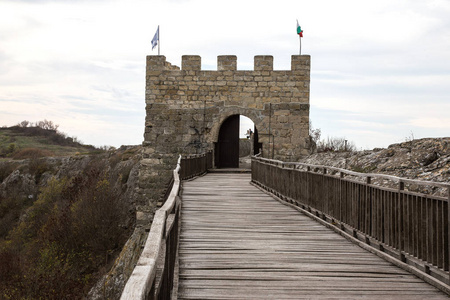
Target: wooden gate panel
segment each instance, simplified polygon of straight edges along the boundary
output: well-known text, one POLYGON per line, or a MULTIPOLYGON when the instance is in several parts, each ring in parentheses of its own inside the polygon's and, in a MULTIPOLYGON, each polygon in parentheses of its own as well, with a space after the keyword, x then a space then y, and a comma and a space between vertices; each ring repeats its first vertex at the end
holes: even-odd
POLYGON ((221 126, 219 134, 219 138, 216 149, 218 154, 218 161, 217 166, 220 168, 239 168, 239 135, 240 115, 233 115, 226 119, 221 126))

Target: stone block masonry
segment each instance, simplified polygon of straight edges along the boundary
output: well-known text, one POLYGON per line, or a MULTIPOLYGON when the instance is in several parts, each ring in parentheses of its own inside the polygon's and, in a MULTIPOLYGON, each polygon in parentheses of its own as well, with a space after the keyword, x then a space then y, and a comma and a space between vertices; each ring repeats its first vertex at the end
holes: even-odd
POLYGON ((179 153, 192 154, 214 149, 214 145, 218 140, 220 126, 226 118, 234 114, 245 115, 253 121, 259 133, 259 140, 262 144, 263 156, 284 160, 296 160, 308 153, 310 70, 310 55, 293 55, 291 61, 291 70, 281 71, 273 70, 273 56, 254 56, 254 70, 250 71, 237 70, 237 56, 217 56, 217 71, 201 70, 201 56, 185 55, 182 59, 182 66, 181 70, 167 62, 164 56, 148 56, 146 72, 146 117, 144 139, 144 145, 159 154, 174 154, 179 153))

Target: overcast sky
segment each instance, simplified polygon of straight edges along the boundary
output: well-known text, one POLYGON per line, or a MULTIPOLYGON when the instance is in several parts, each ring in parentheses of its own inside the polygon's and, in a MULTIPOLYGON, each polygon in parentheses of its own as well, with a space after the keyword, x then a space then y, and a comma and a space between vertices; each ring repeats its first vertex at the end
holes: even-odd
POLYGON ((60 130, 88 144, 117 146, 142 143, 145 117, 145 56, 158 54, 151 50, 151 41, 157 26, 161 26, 161 53, 171 63, 180 66, 182 54, 202 55, 202 69, 215 71, 218 55, 237 55, 239 70, 252 70, 254 55, 273 55, 275 70, 289 70, 291 55, 299 53, 299 41, 296 32, 296 18, 304 31, 301 53, 311 55, 311 74, 310 115, 313 127, 322 129, 322 137, 344 137, 364 149, 383 147, 412 138, 450 136, 450 0, 380 0, 374 1, 348 0, 280 1, 142 0, 0 0, 0 125, 11 126, 23 120, 36 121, 46 119, 60 125, 60 130))

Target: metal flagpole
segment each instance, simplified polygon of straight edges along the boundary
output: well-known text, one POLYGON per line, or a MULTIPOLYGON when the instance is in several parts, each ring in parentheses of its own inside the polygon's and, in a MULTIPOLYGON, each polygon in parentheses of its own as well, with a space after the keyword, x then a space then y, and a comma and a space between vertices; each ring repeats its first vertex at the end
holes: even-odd
MULTIPOLYGON (((270 102, 269 104, 269 131, 268 138, 269 136, 268 149, 268 157, 270 160, 270 151, 271 153, 270 146, 271 129, 271 122, 272 106, 270 102)), ((273 154, 272 157, 273 159, 273 154)))
POLYGON ((301 44, 302 32, 304 31, 302 31, 297 18, 297 33, 299 36, 299 55, 301 55, 301 44))
POLYGON ((299 55, 301 55, 301 37, 299 33, 299 41, 300 45, 299 50, 299 55))

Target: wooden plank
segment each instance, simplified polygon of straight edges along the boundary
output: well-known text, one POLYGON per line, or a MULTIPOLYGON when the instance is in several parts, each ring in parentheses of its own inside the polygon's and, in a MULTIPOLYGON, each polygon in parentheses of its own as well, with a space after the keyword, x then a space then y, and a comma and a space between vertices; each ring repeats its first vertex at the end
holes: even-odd
MULTIPOLYGON (((195 180, 183 183, 183 203, 179 252, 179 288, 178 299, 344 299, 352 298, 365 299, 448 299, 446 295, 414 276, 353 244, 334 232, 295 210, 276 201, 271 197, 250 185, 250 176, 246 174, 209 174, 195 180)), ((352 184, 352 194, 357 197, 357 192, 352 184)))

